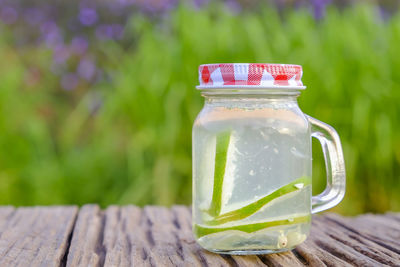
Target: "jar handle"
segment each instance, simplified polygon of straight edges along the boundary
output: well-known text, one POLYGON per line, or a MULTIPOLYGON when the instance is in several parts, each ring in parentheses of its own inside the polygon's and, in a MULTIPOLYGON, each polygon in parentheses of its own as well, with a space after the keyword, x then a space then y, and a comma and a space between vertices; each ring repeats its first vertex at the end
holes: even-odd
POLYGON ((312 213, 317 213, 335 206, 343 199, 345 192, 345 186, 346 180, 344 159, 340 139, 337 133, 333 127, 307 115, 306 116, 311 126, 311 136, 317 138, 321 144, 324 156, 326 169, 327 181, 327 185, 324 191, 320 194, 316 196, 312 196, 312 213))

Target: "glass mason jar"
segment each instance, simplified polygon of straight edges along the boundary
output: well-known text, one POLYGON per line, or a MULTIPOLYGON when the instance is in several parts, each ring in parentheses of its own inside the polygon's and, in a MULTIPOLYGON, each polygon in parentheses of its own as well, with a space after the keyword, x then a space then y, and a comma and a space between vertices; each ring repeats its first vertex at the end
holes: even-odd
POLYGON ((345 192, 345 171, 343 155, 339 137, 335 130, 330 126, 304 114, 298 106, 297 99, 301 90, 305 89, 301 81, 302 67, 297 65, 267 64, 208 64, 199 66, 200 83, 197 87, 205 98, 205 104, 194 123, 193 133, 193 230, 196 240, 204 248, 215 253, 240 254, 259 254, 280 252, 292 249, 304 241, 309 234, 311 222, 311 214, 333 207, 341 201, 345 192), (311 184, 312 170, 311 136, 317 138, 321 143, 326 163, 327 187, 320 195, 312 196, 311 184))

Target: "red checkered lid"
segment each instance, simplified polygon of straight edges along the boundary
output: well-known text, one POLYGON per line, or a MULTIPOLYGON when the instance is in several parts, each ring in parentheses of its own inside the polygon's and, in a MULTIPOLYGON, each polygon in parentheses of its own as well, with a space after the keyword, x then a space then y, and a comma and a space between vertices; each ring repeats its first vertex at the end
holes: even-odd
POLYGON ((199 66, 199 79, 200 85, 196 87, 199 89, 226 88, 275 88, 298 89, 305 89, 301 80, 302 74, 302 68, 300 65, 280 64, 252 63, 225 63, 223 64, 205 64, 199 66))

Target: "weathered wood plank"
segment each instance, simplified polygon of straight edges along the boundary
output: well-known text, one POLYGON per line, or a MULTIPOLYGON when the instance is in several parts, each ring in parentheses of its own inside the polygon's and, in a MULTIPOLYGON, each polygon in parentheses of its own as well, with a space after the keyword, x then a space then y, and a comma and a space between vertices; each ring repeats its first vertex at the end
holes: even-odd
POLYGON ((40 207, 28 208, 24 207, 15 209, 7 207, 6 209, 1 208, 0 214, 0 266, 57 266, 61 265, 64 257, 67 252, 69 243, 69 237, 72 232, 77 212, 77 207, 40 207))
POLYGON ((334 233, 334 229, 332 229, 321 221, 319 217, 319 220, 314 220, 313 225, 314 234, 310 236, 310 241, 317 245, 325 251, 348 263, 352 264, 356 266, 378 266, 381 264, 375 260, 359 252, 354 248, 350 246, 346 246, 344 242, 340 242, 341 238, 344 238, 344 235, 340 233, 334 233))
MULTIPOLYGON (((79 213, 75 231, 79 234, 73 236, 70 249, 70 253, 67 260, 67 266, 85 265, 91 262, 107 266, 180 266, 188 264, 195 266, 200 266, 226 265, 227 260, 217 255, 201 250, 193 240, 190 223, 190 214, 186 215, 178 211, 179 215, 175 217, 174 212, 162 207, 146 207, 142 209, 132 206, 124 207, 110 207, 103 213, 95 213, 102 225, 93 225, 94 230, 89 234, 82 235, 81 232, 87 232, 85 222, 90 223, 90 220, 80 219, 81 215, 89 218, 88 211, 79 213), (93 258, 102 260, 93 262, 93 258), (85 252, 81 252, 83 248, 87 248, 85 252), (95 245, 95 241, 100 243, 95 245)), ((96 207, 83 207, 82 210, 88 210, 92 213, 97 212, 96 207)), ((188 213, 188 208, 176 209, 188 213)))
POLYGON ((88 205, 81 208, 78 214, 73 233, 69 250, 67 257, 67 266, 99 266, 103 261, 103 255, 99 252, 100 246, 100 240, 103 234, 103 230, 102 213, 97 205, 88 205))
POLYGON ((397 254, 400 254, 400 224, 386 222, 383 218, 387 216, 383 215, 379 216, 369 215, 363 215, 353 218, 349 218, 340 216, 332 213, 329 213, 324 216, 325 219, 333 222, 337 225, 348 230, 353 233, 371 241, 397 254))
POLYGON ((88 205, 81 208, 78 213, 76 207, 42 207, 26 208, 0 207, 0 266, 65 266, 127 266, 400 266, 400 213, 390 213, 383 215, 375 215, 367 214, 352 218, 329 213, 313 218, 311 234, 307 241, 292 251, 278 254, 255 256, 239 256, 219 255, 205 251, 195 242, 191 229, 191 211, 185 206, 175 206, 170 209, 162 207, 146 207, 142 209, 134 206, 126 206, 122 207, 112 206, 103 211, 96 205, 88 205))
MULTIPOLYGON (((382 264, 385 264, 393 266, 400 262, 400 254, 396 253, 382 245, 371 240, 371 238, 367 238, 363 235, 359 233, 356 233, 348 227, 343 227, 346 223, 346 218, 339 216, 334 216, 335 220, 330 220, 333 216, 329 214, 325 216, 320 218, 321 223, 325 226, 324 232, 332 238, 332 242, 336 241, 339 245, 343 245, 351 248, 365 256, 378 262, 382 264)), ((372 220, 363 220, 369 224, 373 224, 375 222, 372 220)), ((382 223, 380 227, 385 226, 382 223)))
POLYGON ((0 208, 0 233, 2 232, 3 228, 7 223, 7 222, 11 217, 15 211, 15 208, 10 206, 5 206, 0 208))
POLYGON ((274 254, 266 255, 260 255, 259 257, 262 261, 264 263, 268 266, 291 266, 295 267, 300 266, 305 266, 303 265, 307 263, 302 261, 303 258, 299 258, 292 252, 285 252, 283 253, 274 254))
POLYGON ((292 253, 296 254, 304 259, 308 265, 313 266, 352 266, 351 264, 347 263, 347 261, 336 255, 327 250, 327 241, 325 236, 321 236, 321 229, 316 228, 320 226, 315 222, 319 220, 318 216, 313 219, 310 235, 305 242, 296 248, 292 253))
POLYGON ((10 213, 12 213, 15 209, 14 207, 10 206, 1 206, 0 209, 0 220, 4 220, 7 216, 8 217, 10 213))
MULTIPOLYGON (((269 255, 255 256, 239 256, 217 255, 201 249, 194 239, 191 229, 191 210, 184 206, 175 206, 170 209, 159 207, 146 207, 142 209, 133 206, 121 207, 109 207, 105 212, 101 212, 97 206, 86 206, 81 209, 76 225, 66 266, 84 266, 98 264, 108 266, 252 266, 375 266, 385 265, 395 266, 400 264, 400 254, 371 240, 371 236, 365 237, 363 231, 371 230, 368 226, 384 218, 374 216, 370 217, 345 218, 332 214, 324 216, 316 216, 313 220, 311 235, 306 242, 290 252, 269 255), (347 227, 342 226, 355 221, 363 225, 362 232, 358 234, 347 227), (88 231, 90 225, 92 230, 88 231)), ((380 229, 383 238, 387 238, 389 226, 391 232, 397 232, 398 228, 395 219, 380 224, 384 229, 380 229)), ((392 243, 397 241, 390 239, 392 243)))

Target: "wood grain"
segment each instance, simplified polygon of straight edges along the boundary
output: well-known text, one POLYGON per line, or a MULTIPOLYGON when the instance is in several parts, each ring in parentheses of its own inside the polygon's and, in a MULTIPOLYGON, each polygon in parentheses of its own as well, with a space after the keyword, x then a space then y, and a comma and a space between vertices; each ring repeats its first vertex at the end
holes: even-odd
POLYGON ((79 211, 73 207, 42 207, 24 208, 0 207, 0 266, 200 266, 204 267, 225 266, 400 266, 400 213, 389 213, 382 215, 367 214, 352 218, 330 213, 314 217, 310 237, 293 251, 277 254, 254 256, 234 256, 214 254, 204 250, 195 242, 191 229, 191 212, 187 206, 174 206, 170 208, 150 206, 142 208, 134 206, 111 206, 102 211, 97 205, 85 205, 79 211))
POLYGON ((78 208, 74 207, 45 207, 23 208, 14 209, 9 207, 0 209, 0 266, 59 266, 63 264, 63 259, 69 247, 69 239, 73 229, 78 208))

